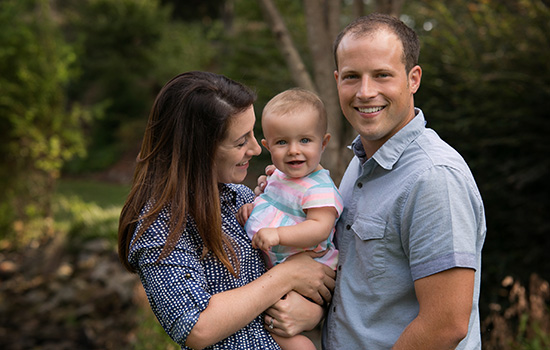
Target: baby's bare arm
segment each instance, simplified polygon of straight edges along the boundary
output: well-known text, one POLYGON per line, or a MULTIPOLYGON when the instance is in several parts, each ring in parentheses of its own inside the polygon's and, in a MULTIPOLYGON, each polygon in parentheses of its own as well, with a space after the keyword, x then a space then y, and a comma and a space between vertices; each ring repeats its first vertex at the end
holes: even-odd
POLYGON ((316 245, 328 238, 333 228, 338 215, 336 209, 332 207, 321 207, 319 208, 311 208, 307 210, 307 216, 305 221, 295 225, 278 227, 277 231, 279 238, 279 244, 282 245, 301 248, 308 248, 316 245))

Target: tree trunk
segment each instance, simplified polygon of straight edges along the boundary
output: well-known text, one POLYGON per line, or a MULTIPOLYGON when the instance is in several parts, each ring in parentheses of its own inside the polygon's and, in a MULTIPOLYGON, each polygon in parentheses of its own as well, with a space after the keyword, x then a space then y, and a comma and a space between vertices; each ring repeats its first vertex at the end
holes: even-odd
POLYGON ((324 103, 327 110, 329 130, 332 136, 330 141, 323 155, 322 162, 324 167, 329 169, 335 182, 339 183, 350 157, 345 157, 345 147, 349 140, 344 139, 345 120, 340 109, 334 73, 335 67, 332 52, 332 44, 339 30, 340 1, 330 0, 304 0, 304 4, 309 47, 313 61, 314 79, 320 96, 324 103))
POLYGON ((291 36, 280 14, 272 0, 259 0, 260 6, 262 10, 264 17, 268 23, 274 35, 280 49, 283 55, 287 65, 295 82, 298 86, 311 91, 317 92, 316 88, 295 46, 291 36))
POLYGON ((354 0, 353 3, 353 12, 355 16, 355 17, 359 17, 363 16, 365 12, 365 8, 363 0, 354 0))
POLYGON ((376 0, 375 3, 375 11, 381 13, 388 14, 398 18, 400 16, 402 7, 405 1, 406 0, 376 0))

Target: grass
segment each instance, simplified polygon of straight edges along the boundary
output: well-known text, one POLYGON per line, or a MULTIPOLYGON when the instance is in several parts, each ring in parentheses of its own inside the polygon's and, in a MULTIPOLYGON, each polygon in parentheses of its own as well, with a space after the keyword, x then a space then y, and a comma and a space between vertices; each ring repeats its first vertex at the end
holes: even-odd
POLYGON ((59 181, 53 202, 54 220, 54 227, 56 231, 66 233, 69 237, 84 240, 99 238, 107 238, 114 247, 117 240, 116 236, 120 211, 128 193, 129 186, 112 184, 89 180, 63 179, 59 181))
POLYGON ((104 208, 113 206, 122 207, 130 189, 130 185, 119 185, 90 180, 64 179, 58 182, 57 191, 57 195, 64 197, 77 197, 84 202, 89 203, 94 203, 99 206, 104 208))

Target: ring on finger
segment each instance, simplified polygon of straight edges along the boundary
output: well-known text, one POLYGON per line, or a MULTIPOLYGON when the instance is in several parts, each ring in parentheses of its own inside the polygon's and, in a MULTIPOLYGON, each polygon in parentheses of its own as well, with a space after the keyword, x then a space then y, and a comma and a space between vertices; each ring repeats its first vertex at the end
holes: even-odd
POLYGON ((269 324, 268 327, 271 331, 274 327, 274 319, 272 316, 269 324))

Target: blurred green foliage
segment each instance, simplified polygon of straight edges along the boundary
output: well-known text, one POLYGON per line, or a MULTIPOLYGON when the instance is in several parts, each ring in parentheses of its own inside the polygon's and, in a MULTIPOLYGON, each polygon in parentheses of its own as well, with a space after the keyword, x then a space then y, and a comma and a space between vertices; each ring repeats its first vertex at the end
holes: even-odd
POLYGON ((78 66, 82 73, 79 79, 73 81, 70 92, 70 97, 87 105, 104 105, 102 117, 88 127, 87 132, 90 142, 88 157, 77 159, 67 166, 66 170, 75 173, 102 170, 116 162, 123 152, 136 147, 143 132, 144 121, 157 91, 168 79, 185 70, 206 69, 214 54, 205 37, 208 31, 192 23, 175 22, 171 18, 171 9, 155 0, 88 0, 84 1, 68 1, 58 10, 67 20, 62 24, 67 37, 78 49, 78 66))
POLYGON ((1 161, 0 180, 3 190, 0 196, 0 229, 4 232, 8 231, 12 222, 16 220, 21 221, 50 215, 51 196, 55 182, 65 161, 76 155, 84 156, 85 147, 80 123, 91 116, 77 104, 69 103, 64 89, 76 75, 72 68, 76 58, 75 50, 65 42, 53 18, 47 1, 0 1, 0 138, 0 157, 1 161))
POLYGON ((527 277, 532 272, 537 272, 547 280, 550 278, 550 260, 546 258, 550 247, 550 225, 547 214, 550 210, 550 137, 550 120, 548 112, 550 97, 550 8, 540 0, 494 1, 485 0, 469 1, 463 0, 435 1, 429 0, 416 9, 415 21, 422 38, 421 65, 423 69, 422 85, 415 101, 426 113, 429 125, 462 154, 471 167, 480 188, 486 208, 488 233, 484 249, 483 272, 486 295, 498 296, 489 290, 508 274, 527 277))
MULTIPOLYGON (((294 84, 256 0, 234 0, 232 9, 225 8, 225 1, 93 0, 0 0, 0 183, 3 189, 0 195, 0 232, 21 231, 18 224, 28 219, 51 216, 52 192, 60 173, 86 173, 102 170, 116 162, 123 152, 132 152, 139 144, 150 106, 161 86, 174 75, 189 70, 210 70, 243 82, 257 91, 256 115, 273 95, 294 84)), ((550 248, 550 223, 547 219, 550 203, 550 186, 546 180, 550 177, 550 119, 548 113, 550 97, 550 12, 548 2, 540 0, 426 0, 405 2, 403 18, 420 34, 422 45, 420 63, 423 68, 423 80, 415 102, 425 113, 430 126, 462 154, 471 167, 480 188, 486 207, 488 230, 483 259, 483 307, 492 302, 503 302, 495 289, 507 274, 524 277, 536 271, 546 280, 550 280, 550 260, 545 257, 550 248)), ((116 227, 116 210, 106 209, 97 199, 65 197, 56 202, 56 210, 70 219, 66 229, 82 235, 105 235, 116 227)), ((314 58, 308 55, 302 1, 275 0, 308 68, 314 58)), ((350 21, 349 3, 345 3, 342 14, 343 21, 350 21)), ((261 138, 260 123, 255 134, 261 138)))
POLYGON ((47 0, 0 1, 0 182, 4 190, 0 197, 0 231, 7 235, 14 231, 13 222, 19 223, 18 227, 33 218, 51 217, 51 203, 52 191, 61 171, 72 173, 84 173, 102 170, 116 162, 124 151, 136 149, 139 144, 148 111, 157 92, 166 81, 184 70, 209 69, 217 50, 207 38, 215 28, 206 28, 198 23, 188 23, 173 21, 170 6, 161 6, 158 0, 69 0, 52 2, 47 0))

